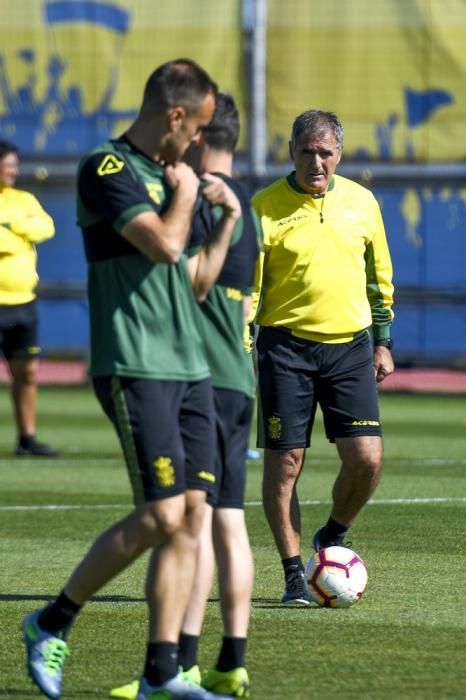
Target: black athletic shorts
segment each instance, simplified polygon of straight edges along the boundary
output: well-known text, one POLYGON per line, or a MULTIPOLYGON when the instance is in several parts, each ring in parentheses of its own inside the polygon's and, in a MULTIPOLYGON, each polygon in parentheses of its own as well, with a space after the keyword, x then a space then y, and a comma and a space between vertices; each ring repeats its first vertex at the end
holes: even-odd
POLYGON ((309 447, 310 439, 317 405, 321 406, 327 438, 332 442, 337 438, 382 435, 381 429, 371 341, 367 332, 359 333, 353 341, 337 344, 326 344, 309 341, 295 337, 287 330, 270 327, 261 327, 257 342, 259 393, 258 428, 258 446, 281 450, 309 447))
POLYGON ((38 324, 36 302, 35 300, 25 304, 6 306, 8 305, 0 305, 0 347, 3 354, 7 360, 35 358, 40 354, 40 348, 38 342, 38 324))
POLYGON ((114 425, 121 443, 133 491, 135 504, 167 498, 183 493, 188 489, 212 490, 215 484, 215 412, 210 378, 197 382, 166 381, 112 376, 93 377, 94 390, 103 409, 114 425))
POLYGON ((214 388, 217 431, 216 470, 216 482, 214 490, 208 497, 208 502, 217 507, 242 509, 244 505, 244 498, 246 482, 246 454, 249 442, 249 438, 253 409, 253 401, 242 392, 231 390, 214 388))

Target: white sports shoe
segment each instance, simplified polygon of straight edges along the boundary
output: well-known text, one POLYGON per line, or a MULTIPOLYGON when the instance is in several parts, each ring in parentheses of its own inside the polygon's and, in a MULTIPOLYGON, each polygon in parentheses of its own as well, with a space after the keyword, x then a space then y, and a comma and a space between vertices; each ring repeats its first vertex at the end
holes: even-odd
POLYGON ((232 700, 231 696, 220 695, 212 693, 199 686, 187 681, 180 672, 179 674, 160 686, 150 686, 144 677, 140 680, 139 691, 136 700, 173 700, 177 699, 192 700, 219 700, 220 697, 226 700, 232 700))

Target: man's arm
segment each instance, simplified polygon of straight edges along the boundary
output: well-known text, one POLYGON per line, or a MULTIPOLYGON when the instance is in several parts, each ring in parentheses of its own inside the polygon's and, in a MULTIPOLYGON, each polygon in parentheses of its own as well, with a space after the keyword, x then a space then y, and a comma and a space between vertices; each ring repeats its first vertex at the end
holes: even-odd
POLYGON ((207 240, 197 255, 190 258, 188 262, 188 267, 192 282, 194 294, 198 302, 204 301, 209 291, 215 283, 223 267, 233 233, 237 224, 241 217, 241 205, 235 194, 221 178, 206 173, 202 178, 209 183, 203 190, 203 196, 211 206, 220 206, 223 210, 223 214, 214 227, 207 240))
POLYGON ((120 233, 125 238, 150 260, 155 263, 177 263, 185 248, 191 226, 192 214, 197 196, 199 181, 193 170, 187 165, 183 163, 178 163, 166 167, 165 173, 168 184, 173 190, 173 196, 168 210, 160 217, 155 211, 145 211, 138 214, 122 227, 120 233))
MULTIPOLYGON (((28 192, 17 192, 20 197, 18 209, 20 212, 17 217, 8 223, 8 228, 15 234, 23 237, 32 243, 39 243, 51 238, 55 232, 54 224, 52 219, 42 207, 36 198, 28 192)), ((7 225, 3 221, 2 225, 7 225)))
POLYGON ((381 382, 394 371, 394 364, 391 352, 391 326, 393 319, 393 313, 392 309, 393 301, 392 266, 383 222, 379 207, 374 200, 375 207, 374 220, 374 236, 366 251, 366 265, 367 293, 372 315, 372 329, 374 345, 373 363, 377 382, 381 382))
POLYGON ((14 255, 31 249, 29 243, 22 237, 12 232, 9 227, 0 224, 0 255, 14 255))
MULTIPOLYGON (((168 166, 164 169, 163 176, 169 187, 173 190, 169 206, 163 213, 159 213, 162 205, 152 200, 143 180, 127 162, 112 152, 101 151, 91 155, 81 166, 78 176, 78 222, 81 227, 88 227, 92 221, 100 218, 107 220, 116 231, 150 260, 155 263, 176 263, 181 257, 190 231, 192 214, 197 197, 199 181, 193 170, 183 162, 168 166), (105 164, 111 159, 114 166, 111 170, 105 164)), ((161 170, 158 177, 162 177, 161 170)))

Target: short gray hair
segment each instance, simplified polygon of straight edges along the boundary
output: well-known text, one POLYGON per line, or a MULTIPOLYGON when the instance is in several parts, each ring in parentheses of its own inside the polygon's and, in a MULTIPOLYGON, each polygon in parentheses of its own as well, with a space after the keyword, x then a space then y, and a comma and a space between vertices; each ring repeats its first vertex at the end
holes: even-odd
POLYGON ((293 144, 303 135, 314 137, 322 137, 330 131, 334 136, 339 149, 343 149, 343 127, 339 119, 333 112, 318 110, 308 110, 299 115, 295 120, 292 127, 291 141, 293 144))

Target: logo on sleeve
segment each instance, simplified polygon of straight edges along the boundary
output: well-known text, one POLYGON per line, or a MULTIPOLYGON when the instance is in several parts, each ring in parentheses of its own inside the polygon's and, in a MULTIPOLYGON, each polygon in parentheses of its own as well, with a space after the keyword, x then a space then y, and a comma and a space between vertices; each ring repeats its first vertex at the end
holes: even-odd
POLYGON ((119 160, 115 155, 106 154, 96 171, 99 176, 111 175, 119 173, 125 165, 124 161, 119 160))

